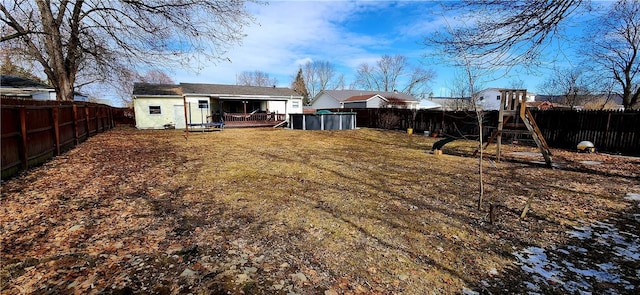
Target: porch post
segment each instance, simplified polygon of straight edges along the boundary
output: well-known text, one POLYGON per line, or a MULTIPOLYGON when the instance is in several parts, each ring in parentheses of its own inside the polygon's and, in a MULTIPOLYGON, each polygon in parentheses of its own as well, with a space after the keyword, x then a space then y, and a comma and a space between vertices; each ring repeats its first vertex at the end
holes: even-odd
POLYGON ((187 109, 186 96, 183 95, 183 104, 184 108, 185 126, 185 138, 189 139, 188 138, 189 130, 189 125, 187 119, 187 109))
MULTIPOLYGON (((289 114, 288 113, 288 104, 290 101, 291 100, 287 100, 286 102, 285 100, 285 121, 288 121, 289 114)), ((290 96, 290 99, 292 99, 292 96, 290 96)))
POLYGON ((245 122, 247 119, 247 112, 246 107, 247 101, 243 101, 243 109, 244 113, 243 115, 245 122))

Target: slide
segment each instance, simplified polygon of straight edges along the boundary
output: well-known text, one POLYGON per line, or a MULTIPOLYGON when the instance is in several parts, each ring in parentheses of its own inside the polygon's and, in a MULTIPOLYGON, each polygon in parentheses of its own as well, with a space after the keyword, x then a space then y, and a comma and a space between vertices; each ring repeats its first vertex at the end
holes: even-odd
POLYGON ((433 144, 432 150, 441 150, 444 145, 451 142, 464 137, 467 136, 474 135, 476 134, 468 134, 469 132, 474 130, 477 125, 477 122, 471 122, 473 123, 468 123, 458 130, 458 135, 448 135, 446 136, 442 139, 433 144))

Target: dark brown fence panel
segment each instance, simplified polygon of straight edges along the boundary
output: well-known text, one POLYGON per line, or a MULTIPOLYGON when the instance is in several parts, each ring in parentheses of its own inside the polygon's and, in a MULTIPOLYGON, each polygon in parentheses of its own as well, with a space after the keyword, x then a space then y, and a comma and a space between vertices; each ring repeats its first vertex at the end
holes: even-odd
MULTIPOLYGON (((532 111, 536 122, 549 146, 562 149, 575 150, 577 145, 580 141, 587 140, 593 142, 597 149, 602 152, 619 153, 629 155, 640 155, 640 111, 582 111, 560 110, 548 110, 546 111, 532 111)), ((433 135, 459 137, 464 134, 478 134, 477 128, 470 125, 478 125, 474 112, 460 112, 429 110, 414 110, 388 108, 382 109, 344 109, 334 109, 330 111, 341 112, 348 111, 357 112, 357 127, 363 127, 402 130, 412 127, 417 134, 426 131, 433 135)), ((486 138, 497 125, 498 111, 488 111, 483 113, 485 129, 484 134, 486 138)))
POLYGON ((72 148, 92 135, 108 130, 115 126, 110 106, 81 102, 37 101, 7 98, 3 98, 0 104, 2 125, 1 124, 2 180, 10 177, 21 171, 41 164, 54 156, 72 148))
POLYGON ((27 166, 30 167, 36 166, 44 162, 48 159, 54 156, 54 149, 55 143, 54 138, 53 117, 51 112, 51 108, 41 107, 28 107, 26 109, 26 133, 28 145, 26 154, 27 158, 27 166))
POLYGON ((112 111, 113 122, 116 124, 129 125, 134 126, 135 124, 135 114, 133 108, 113 108, 112 111))
POLYGON ((23 169, 21 155, 22 141, 19 108, 3 108, 1 110, 1 140, 0 138, 1 152, 2 180, 5 178, 5 173, 12 175, 23 169))
POLYGON ((76 145, 75 131, 75 127, 73 113, 73 106, 59 106, 58 109, 58 114, 59 122, 58 126, 59 132, 59 145, 60 153, 70 149, 76 145))
POLYGON ((78 142, 84 142, 89 136, 89 130, 88 107, 85 105, 77 105, 75 113, 76 118, 77 138, 78 142))
POLYGON ((640 155, 640 112, 634 111, 623 112, 619 111, 566 111, 543 111, 533 112, 536 121, 549 145, 556 148, 575 149, 578 142, 586 140, 593 142, 597 149, 600 151, 633 155, 640 155))

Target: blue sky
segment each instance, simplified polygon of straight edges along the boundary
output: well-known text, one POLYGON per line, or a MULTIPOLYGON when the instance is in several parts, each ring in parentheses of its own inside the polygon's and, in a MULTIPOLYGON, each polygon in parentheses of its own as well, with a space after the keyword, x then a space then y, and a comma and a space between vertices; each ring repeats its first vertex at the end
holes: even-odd
MULTIPOLYGON (((222 61, 202 67, 198 72, 180 70, 170 73, 175 82, 235 84, 236 75, 244 71, 263 71, 277 78, 280 86, 289 87, 300 65, 308 61, 330 61, 340 73, 344 73, 347 86, 354 79, 357 66, 363 63, 373 63, 384 54, 393 55, 400 54, 406 56, 413 65, 420 65, 435 71, 437 75, 431 84, 433 96, 449 96, 456 70, 444 64, 434 64, 424 57, 430 53, 423 42, 425 36, 443 26, 446 22, 454 22, 454 15, 442 15, 439 2, 407 1, 394 2, 390 1, 271 1, 266 5, 249 3, 248 10, 255 16, 255 23, 245 28, 246 37, 240 45, 229 48, 226 55, 232 62, 222 61)), ((516 69, 507 76, 497 80, 490 78, 481 83, 483 87, 510 87, 513 81, 522 80, 528 90, 536 92, 544 77, 544 69, 530 73, 516 69)), ((557 52, 556 44, 549 48, 550 52, 557 52)), ((569 49, 562 53, 571 54, 569 49)))

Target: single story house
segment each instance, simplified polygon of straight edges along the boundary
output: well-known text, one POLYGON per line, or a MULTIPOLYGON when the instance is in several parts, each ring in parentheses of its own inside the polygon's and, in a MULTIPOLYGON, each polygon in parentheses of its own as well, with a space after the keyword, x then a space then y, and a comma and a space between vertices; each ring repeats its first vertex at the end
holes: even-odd
MULTIPOLYGON (((0 95, 7 97, 38 100, 57 100, 55 89, 52 86, 33 80, 17 76, 9 75, 0 75, 0 95)), ((86 102, 89 100, 87 96, 78 92, 74 92, 74 101, 82 101, 86 102)))
POLYGON ((421 105, 428 102, 439 106, 437 109, 447 111, 471 111, 474 109, 471 100, 471 98, 467 97, 462 98, 444 97, 428 97, 421 101, 421 105))
POLYGON ((412 96, 404 93, 396 92, 373 91, 355 90, 323 90, 316 95, 313 100, 310 107, 314 109, 327 109, 350 108, 381 108, 390 107, 416 109, 419 105, 419 101, 412 96))
POLYGON ((288 115, 292 113, 302 113, 302 99, 304 98, 289 88, 190 83, 165 84, 134 83, 133 102, 136 121, 136 127, 140 129, 155 129, 174 128, 183 129, 189 126, 195 128, 224 123, 224 127, 244 127, 275 126, 288 121, 288 115))
MULTIPOLYGON (((489 88, 482 90, 477 93, 477 104, 484 110, 499 110, 501 101, 501 91, 505 89, 502 88, 489 88)), ((527 90, 525 101, 527 103, 535 101, 536 95, 535 93, 529 92, 527 90)))

